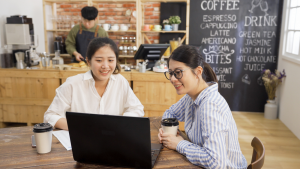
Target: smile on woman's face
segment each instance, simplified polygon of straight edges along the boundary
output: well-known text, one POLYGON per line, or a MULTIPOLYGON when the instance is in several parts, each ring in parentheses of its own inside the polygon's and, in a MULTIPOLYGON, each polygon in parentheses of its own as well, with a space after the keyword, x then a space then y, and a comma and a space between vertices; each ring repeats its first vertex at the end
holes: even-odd
POLYGON ((114 71, 116 69, 116 65, 117 61, 116 60, 116 56, 113 50, 108 46, 103 46, 95 52, 95 53, 92 57, 91 61, 88 61, 88 63, 91 68, 95 81, 104 81, 108 80, 110 76, 114 71))
POLYGON ((182 62, 176 61, 172 59, 169 62, 169 72, 174 71, 178 71, 183 70, 185 71, 182 71, 182 78, 178 79, 173 75, 170 80, 170 81, 175 88, 178 95, 193 93, 197 90, 198 84, 198 80, 199 80, 196 75, 192 72, 193 70, 191 69, 182 62))

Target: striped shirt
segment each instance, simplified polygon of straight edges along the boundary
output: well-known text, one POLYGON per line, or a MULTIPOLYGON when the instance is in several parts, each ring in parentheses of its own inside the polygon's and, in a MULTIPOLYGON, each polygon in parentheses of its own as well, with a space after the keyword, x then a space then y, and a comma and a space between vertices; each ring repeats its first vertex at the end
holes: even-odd
POLYGON ((187 94, 176 103, 173 105, 164 113, 163 118, 176 118, 180 121, 185 122, 185 131, 191 142, 184 140, 179 142, 176 148, 178 152, 186 156, 189 161, 195 165, 206 168, 237 169, 247 168, 247 162, 240 149, 240 146, 238 140, 238 130, 230 109, 225 99, 220 94, 218 91, 218 83, 214 83, 202 91, 198 96, 195 101, 187 94))

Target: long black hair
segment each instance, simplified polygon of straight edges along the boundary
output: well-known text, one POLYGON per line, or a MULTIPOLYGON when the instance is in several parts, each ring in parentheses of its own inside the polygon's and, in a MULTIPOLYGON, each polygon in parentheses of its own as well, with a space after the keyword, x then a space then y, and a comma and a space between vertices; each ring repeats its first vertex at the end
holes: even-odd
POLYGON ((187 66, 193 69, 195 69, 199 66, 201 66, 203 69, 202 78, 203 78, 205 82, 212 82, 210 81, 218 82, 216 75, 210 65, 204 61, 203 57, 201 56, 200 52, 197 47, 193 46, 185 45, 183 45, 174 50, 169 59, 168 64, 169 66, 169 62, 171 59, 176 61, 184 63, 187 66))
POLYGON ((87 50, 86 56, 90 62, 93 56, 96 52, 99 49, 105 46, 106 46, 110 47, 115 54, 116 56, 116 68, 113 73, 113 74, 117 74, 121 72, 121 68, 118 61, 119 57, 118 50, 117 46, 114 41, 106 37, 104 38, 98 37, 100 38, 94 38, 89 44, 87 50))

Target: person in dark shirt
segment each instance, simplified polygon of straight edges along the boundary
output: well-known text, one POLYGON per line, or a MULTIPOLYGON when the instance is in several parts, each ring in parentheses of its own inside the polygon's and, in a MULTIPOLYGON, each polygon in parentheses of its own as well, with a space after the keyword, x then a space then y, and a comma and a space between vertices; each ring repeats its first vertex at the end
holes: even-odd
POLYGON ((82 8, 81 12, 82 18, 82 23, 79 24, 74 26, 70 31, 68 35, 65 43, 66 45, 66 49, 69 54, 75 56, 75 60, 78 61, 85 60, 87 47, 90 41, 95 38, 98 37, 108 37, 108 35, 106 31, 101 27, 100 26, 95 24, 95 20, 98 15, 98 11, 95 7, 91 6, 87 6, 83 8, 82 8))

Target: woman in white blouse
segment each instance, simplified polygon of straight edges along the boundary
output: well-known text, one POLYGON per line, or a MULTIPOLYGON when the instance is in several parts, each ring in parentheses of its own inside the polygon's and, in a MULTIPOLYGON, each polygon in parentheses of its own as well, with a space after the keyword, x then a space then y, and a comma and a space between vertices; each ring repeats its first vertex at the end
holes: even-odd
POLYGON ((185 140, 179 135, 175 136, 164 132, 161 128, 158 135, 159 139, 165 147, 175 150, 186 156, 189 161, 194 164, 205 168, 236 169, 247 168, 247 162, 240 149, 238 138, 238 132, 236 124, 232 116, 231 111, 226 101, 218 91, 218 82, 215 74, 210 65, 205 62, 197 48, 190 46, 180 46, 171 55, 168 63, 169 71, 165 73, 166 78, 170 80, 179 95, 186 94, 177 103, 173 105, 164 113, 163 118, 175 118, 186 123, 184 127, 189 140, 185 140))
POLYGON ((44 116, 44 122, 49 123, 56 128, 68 130, 67 122, 65 115, 66 111, 86 113, 133 116, 144 116, 143 106, 133 92, 127 80, 121 75, 119 73, 121 69, 118 63, 118 49, 115 43, 110 38, 96 38, 91 41, 87 50, 87 62, 91 70, 85 73, 70 77, 60 87, 56 89, 56 95, 52 103, 49 107, 44 116))

